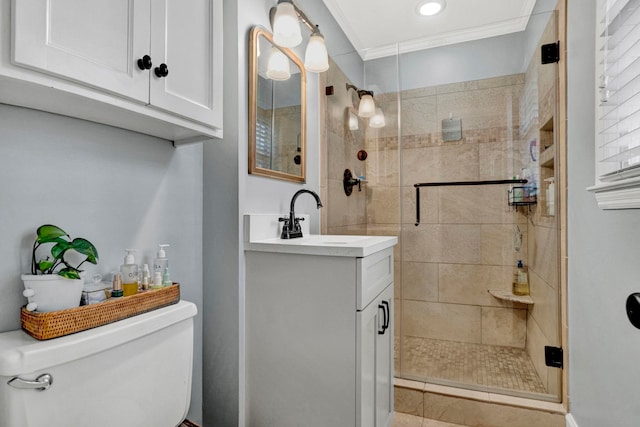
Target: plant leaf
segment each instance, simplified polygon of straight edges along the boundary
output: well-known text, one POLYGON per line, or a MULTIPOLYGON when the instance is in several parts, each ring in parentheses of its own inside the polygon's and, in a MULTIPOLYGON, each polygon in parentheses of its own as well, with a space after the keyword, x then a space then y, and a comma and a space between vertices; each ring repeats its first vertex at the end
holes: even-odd
POLYGON ((37 237, 36 242, 41 243, 54 242, 61 239, 58 238, 65 236, 69 237, 65 231, 58 227, 54 225, 47 224, 40 226, 37 230, 37 237))
POLYGON ((38 265, 38 270, 44 273, 47 270, 54 266, 54 262, 53 260, 49 260, 48 256, 47 259, 44 259, 38 262, 37 267, 38 265))
POLYGON ((80 279, 80 277, 79 273, 76 269, 68 267, 58 271, 58 275, 70 279, 80 279))
POLYGON ((94 245, 86 239, 82 238, 75 238, 71 243, 71 248, 80 253, 87 256, 86 262, 87 261, 93 264, 97 264, 99 259, 98 252, 94 245))
POLYGON ((51 253, 54 259, 61 259, 63 255, 66 251, 72 247, 72 246, 69 242, 62 240, 57 240, 57 243, 53 246, 51 248, 51 253))

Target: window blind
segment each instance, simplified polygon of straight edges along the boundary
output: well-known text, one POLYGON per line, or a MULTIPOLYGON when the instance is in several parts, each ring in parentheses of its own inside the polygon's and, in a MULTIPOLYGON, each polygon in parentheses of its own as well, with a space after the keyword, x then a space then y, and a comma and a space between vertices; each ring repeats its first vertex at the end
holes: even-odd
POLYGON ((599 108, 597 114, 598 123, 597 152, 597 173, 601 181, 613 181, 631 177, 640 176, 640 0, 599 0, 599 18, 598 45, 599 51, 598 72, 599 108))
POLYGON ((272 160, 272 140, 271 123, 263 118, 259 116, 256 126, 256 165, 262 168, 273 169, 272 160))

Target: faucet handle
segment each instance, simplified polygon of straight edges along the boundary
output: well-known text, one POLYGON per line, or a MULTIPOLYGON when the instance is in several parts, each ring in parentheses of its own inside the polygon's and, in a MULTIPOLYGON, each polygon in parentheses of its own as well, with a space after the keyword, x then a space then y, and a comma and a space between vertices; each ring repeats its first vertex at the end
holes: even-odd
POLYGON ((289 222, 289 218, 287 217, 279 217, 278 220, 280 222, 285 222, 285 225, 288 225, 289 222))
POLYGON ((306 219, 303 217, 296 217, 295 220, 296 224, 297 223, 301 221, 303 221, 306 219))

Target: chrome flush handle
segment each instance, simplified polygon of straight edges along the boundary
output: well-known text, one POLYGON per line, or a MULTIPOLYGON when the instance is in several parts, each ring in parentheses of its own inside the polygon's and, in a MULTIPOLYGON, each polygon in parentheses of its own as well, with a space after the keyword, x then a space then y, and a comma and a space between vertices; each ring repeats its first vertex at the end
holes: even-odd
POLYGON ((33 389, 41 391, 47 390, 53 382, 53 377, 49 374, 44 374, 37 377, 35 381, 26 380, 16 377, 13 378, 7 382, 8 385, 19 389, 33 389))

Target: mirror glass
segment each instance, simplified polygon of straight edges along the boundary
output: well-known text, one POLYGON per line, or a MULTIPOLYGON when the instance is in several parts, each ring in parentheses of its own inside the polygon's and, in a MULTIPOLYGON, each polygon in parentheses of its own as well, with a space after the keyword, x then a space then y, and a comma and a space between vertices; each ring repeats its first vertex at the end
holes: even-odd
POLYGON ((305 104, 306 78, 304 67, 300 59, 292 50, 276 46, 273 42, 271 34, 261 27, 254 27, 251 32, 249 83, 249 173, 280 179, 299 182, 305 182, 305 140, 306 108, 305 104))

